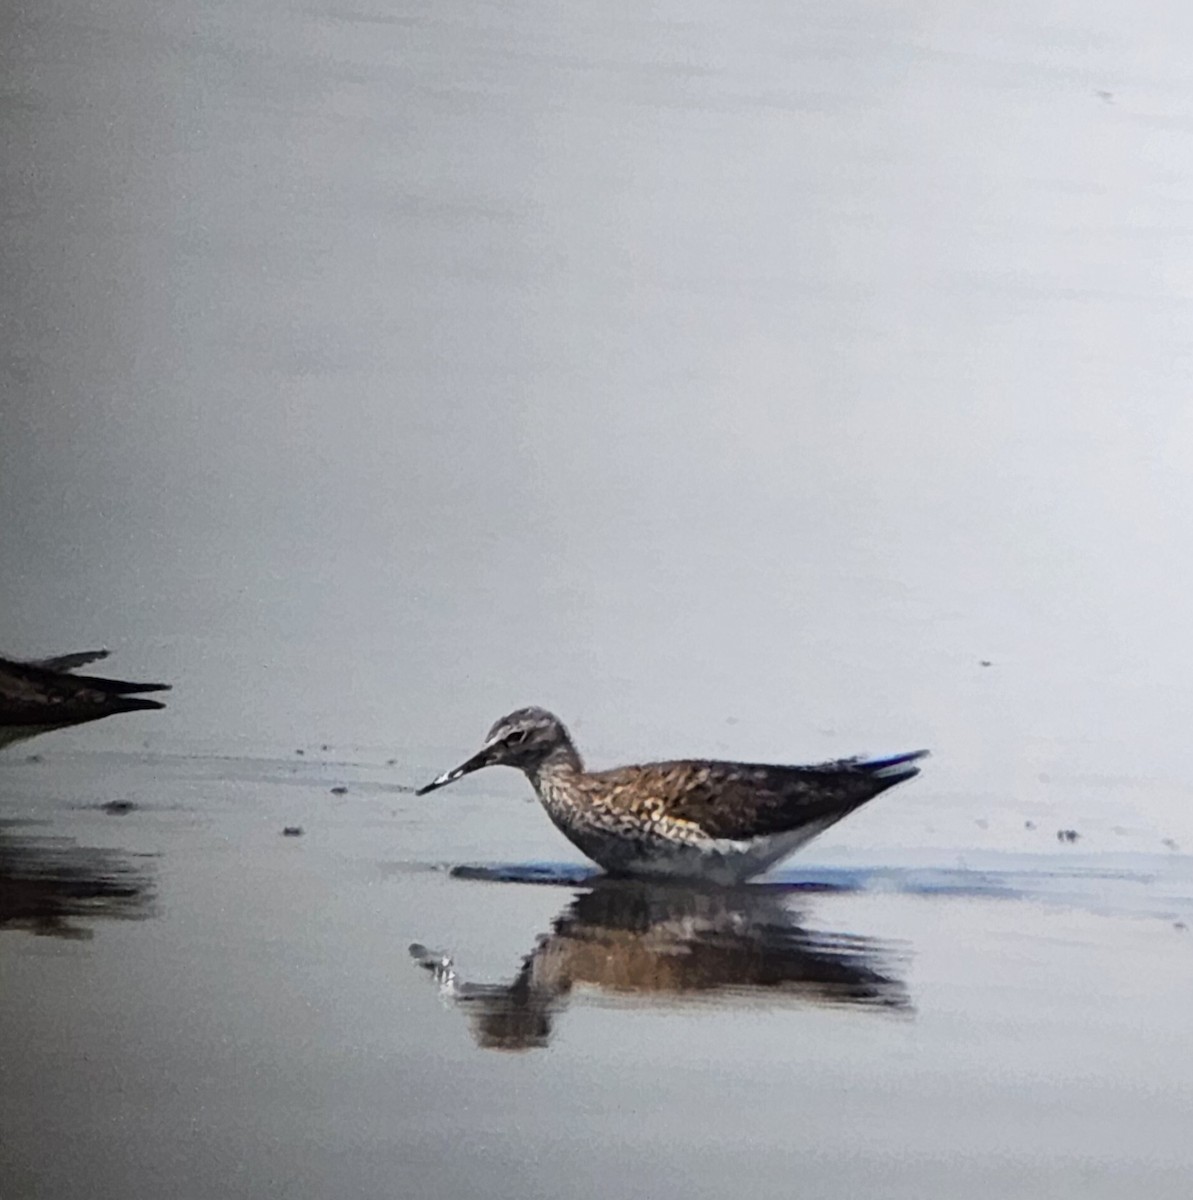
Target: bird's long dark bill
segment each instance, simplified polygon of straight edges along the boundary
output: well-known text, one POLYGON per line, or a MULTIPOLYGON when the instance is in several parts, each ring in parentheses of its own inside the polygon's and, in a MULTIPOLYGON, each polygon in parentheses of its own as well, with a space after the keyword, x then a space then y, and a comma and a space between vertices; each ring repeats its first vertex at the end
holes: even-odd
POLYGON ((490 750, 486 747, 464 763, 457 767, 442 774, 423 787, 417 790, 415 794, 421 796, 453 782, 466 775, 489 765, 491 761, 490 750))

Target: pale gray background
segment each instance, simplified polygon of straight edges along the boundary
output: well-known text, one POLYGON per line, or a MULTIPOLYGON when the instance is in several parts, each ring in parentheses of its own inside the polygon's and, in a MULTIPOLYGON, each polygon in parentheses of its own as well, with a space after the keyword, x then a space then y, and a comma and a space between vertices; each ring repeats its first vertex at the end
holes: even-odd
POLYGON ((1193 148, 1193 10, 1182 4, 492 4, 92 3, 10 6, 5 43, 0 608, 8 653, 110 644, 120 671, 177 681, 170 712, 79 733, 79 741, 201 749, 299 744, 460 749, 512 705, 545 702, 576 723, 601 758, 711 751, 784 758, 932 744, 942 787, 1034 788, 1040 771, 1186 777, 1193 641, 1189 634, 1193 148))
POLYGON ((0 45, 0 652, 34 654, 110 645, 114 673, 174 681, 169 708, 34 742, 44 762, 4 761, 0 814, 14 862, 50 834, 151 856, 157 917, 68 943, 5 930, 0 949, 0 1191, 35 1200, 603 1196, 793 1195, 1074 1200, 1188 1196, 1190 860, 1161 842, 1193 843, 1190 350, 1193 341, 1193 9, 1186 3, 419 3, 396 0, 16 0, 5 7, 0 45), (532 701, 556 707, 597 762, 689 753, 783 760, 932 746, 925 774, 834 829, 794 862, 887 870, 889 887, 791 901, 811 928, 889 940, 916 1012, 893 1018, 739 998, 682 1011, 576 995, 549 1050, 521 1057, 485 1054, 405 953, 412 939, 452 951, 469 979, 506 980, 571 897, 564 889, 465 885, 429 865, 576 857, 510 774, 485 773, 424 801, 394 791, 459 761, 501 711, 532 701), (917 891, 909 865, 967 870, 994 898, 917 891), (95 807, 110 798, 138 805, 125 819, 95 807))

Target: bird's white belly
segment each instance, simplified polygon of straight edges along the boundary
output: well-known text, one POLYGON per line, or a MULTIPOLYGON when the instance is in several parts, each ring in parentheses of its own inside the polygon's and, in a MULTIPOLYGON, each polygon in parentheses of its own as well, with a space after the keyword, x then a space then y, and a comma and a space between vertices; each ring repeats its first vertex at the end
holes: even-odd
POLYGON ((620 841, 601 841, 569 835, 589 857, 611 872, 646 877, 701 880, 726 885, 742 883, 762 873, 814 838, 834 821, 824 821, 779 834, 749 839, 710 839, 698 841, 668 841, 658 840, 636 845, 620 841))

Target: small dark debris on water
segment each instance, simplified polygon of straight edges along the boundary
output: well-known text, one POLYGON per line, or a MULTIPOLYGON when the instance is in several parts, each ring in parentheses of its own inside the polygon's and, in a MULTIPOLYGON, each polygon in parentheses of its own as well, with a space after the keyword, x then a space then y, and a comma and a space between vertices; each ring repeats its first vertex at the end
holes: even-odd
POLYGON ((1162 840, 1162 844, 1167 848, 1173 851, 1179 851, 1180 848, 1178 843, 1172 838, 1167 837, 1162 840))
POLYGON ((1061 829, 1057 831, 1057 840, 1063 843, 1074 843, 1078 841, 1080 836, 1079 832, 1073 829, 1061 829))
POLYGON ((979 665, 984 668, 992 666, 992 660, 984 659, 979 660, 979 665))
POLYGON ((1114 94, 1112 91, 1104 89, 1095 89, 1094 94, 1106 104, 1114 104, 1114 94))
POLYGON ((1025 830, 1034 830, 1036 827, 1036 823, 1031 820, 1025 820, 1024 825, 1025 830))
POLYGON ((125 815, 136 810, 137 804, 127 800, 113 800, 100 805, 101 810, 110 815, 125 815))
POLYGON ((305 756, 305 750, 301 748, 297 748, 294 753, 299 756, 305 756))
POLYGON ((321 751, 326 752, 330 750, 330 745, 326 743, 322 743, 320 747, 321 751))
POLYGON ((348 788, 342 785, 338 785, 331 788, 330 791, 332 795, 341 796, 347 794, 348 788))
POLYGON ((33 764, 41 763, 44 761, 44 757, 40 754, 31 754, 26 757, 25 762, 33 764))
POLYGON ((1187 923, 1181 920, 1178 920, 1173 923, 1173 928, 1178 931, 1187 931, 1187 923))
POLYGON ((393 766, 397 764, 397 758, 390 758, 386 760, 385 766, 393 766))
POLYGON ((301 826, 285 826, 282 831, 283 836, 288 837, 299 837, 303 835, 304 831, 301 826))

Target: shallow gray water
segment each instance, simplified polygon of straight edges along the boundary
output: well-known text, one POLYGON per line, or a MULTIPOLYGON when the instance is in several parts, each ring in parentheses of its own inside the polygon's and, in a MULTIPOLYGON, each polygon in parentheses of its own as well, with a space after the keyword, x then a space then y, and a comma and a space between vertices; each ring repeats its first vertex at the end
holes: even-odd
POLYGON ((44 739, 0 758, 0 1196, 719 1196, 746 1186, 759 1195, 1182 1197, 1190 1191, 1189 1033, 1193 640, 1189 639, 1193 110, 1187 5, 1121 4, 554 5, 73 0, 8 6, 0 52, 0 653, 33 655, 109 645, 115 674, 173 681, 170 708, 44 739), (925 774, 829 831, 762 892, 719 898, 602 889, 511 777, 479 777, 417 802, 407 790, 461 759, 498 714, 528 702, 556 708, 597 765, 687 754, 787 762, 931 746, 925 774))
MULTIPOLYGON (((1051 850, 1046 830, 1032 852, 971 848, 964 857, 814 846, 765 886, 717 893, 596 883, 534 807, 482 788, 435 806, 395 789, 395 768, 365 765, 50 754, 41 762, 6 761, 0 849, 0 1099, 6 1197, 723 1195, 747 1177, 755 1195, 790 1195, 793 1185, 832 1196, 1183 1196, 1191 1170, 1188 996, 1193 974, 1193 863, 1186 855, 1115 851, 1051 850), (478 864, 462 879, 443 868, 454 861, 478 864), (116 799, 136 806, 120 815, 101 808, 116 799)), ((933 802, 907 794, 908 815, 918 818, 933 802)))

